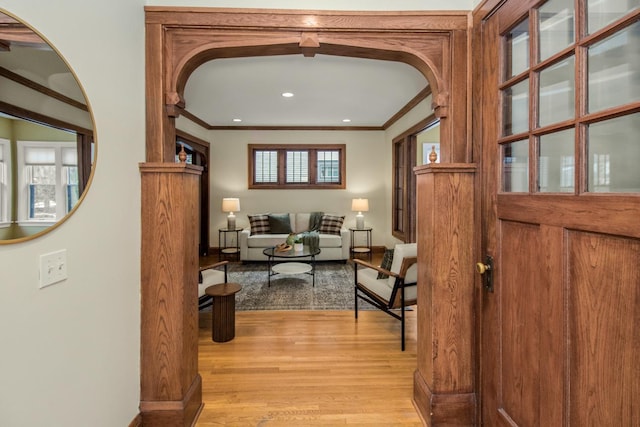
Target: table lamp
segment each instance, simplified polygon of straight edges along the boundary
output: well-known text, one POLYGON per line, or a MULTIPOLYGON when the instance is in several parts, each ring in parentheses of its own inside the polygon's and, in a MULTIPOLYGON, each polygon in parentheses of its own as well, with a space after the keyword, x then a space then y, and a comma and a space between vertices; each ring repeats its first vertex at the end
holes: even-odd
POLYGON ((352 206, 351 211, 357 211, 358 213, 356 216, 356 229, 364 229, 364 217, 362 213, 368 211, 369 209, 368 199, 358 198, 352 200, 352 206))
POLYGON ((236 226, 236 218, 233 212, 238 212, 240 209, 240 203, 238 198, 223 198, 222 203, 222 212, 228 212, 229 214, 227 218, 227 230, 235 230, 236 226))

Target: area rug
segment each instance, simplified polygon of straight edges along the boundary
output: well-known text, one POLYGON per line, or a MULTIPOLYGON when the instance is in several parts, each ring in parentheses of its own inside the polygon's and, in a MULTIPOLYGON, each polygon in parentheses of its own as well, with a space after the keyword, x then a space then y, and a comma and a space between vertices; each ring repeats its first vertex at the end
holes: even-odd
MULTIPOLYGON (((354 292, 353 288, 354 272, 352 263, 326 262, 317 262, 315 273, 315 288, 313 284, 313 276, 306 274, 287 275, 279 274, 271 277, 271 287, 268 286, 268 268, 267 263, 228 264, 228 281, 241 284, 242 290, 236 294, 236 310, 242 311, 255 310, 353 310, 354 304, 354 292)), ((359 300, 359 308, 370 309, 369 305, 359 300)))

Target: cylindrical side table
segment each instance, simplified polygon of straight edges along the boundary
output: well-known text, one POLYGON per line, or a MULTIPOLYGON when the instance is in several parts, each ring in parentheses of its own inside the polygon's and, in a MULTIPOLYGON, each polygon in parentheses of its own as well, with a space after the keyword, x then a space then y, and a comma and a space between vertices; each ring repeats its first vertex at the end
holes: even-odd
POLYGON ((212 340, 215 342, 226 342, 232 340, 235 335, 235 294, 242 289, 241 285, 237 283, 223 283, 210 286, 206 288, 205 293, 213 298, 212 310, 212 340))

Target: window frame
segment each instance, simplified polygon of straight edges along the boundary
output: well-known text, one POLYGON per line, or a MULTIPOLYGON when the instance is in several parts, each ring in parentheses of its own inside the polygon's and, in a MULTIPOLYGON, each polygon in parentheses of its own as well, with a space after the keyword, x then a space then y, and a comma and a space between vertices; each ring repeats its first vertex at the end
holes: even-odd
POLYGON ((638 196, 638 192, 618 193, 596 192, 589 188, 588 161, 587 153, 588 145, 588 127, 593 124, 637 113, 640 109, 640 101, 620 104, 593 112, 588 111, 588 49, 614 35, 631 27, 640 17, 640 9, 636 9, 621 16, 588 35, 586 25, 586 0, 575 2, 574 15, 574 42, 560 49, 547 58, 540 59, 537 49, 539 33, 538 22, 538 10, 548 2, 543 2, 500 30, 502 56, 501 61, 500 80, 498 87, 501 111, 500 126, 501 131, 497 141, 500 152, 504 145, 525 139, 529 140, 529 187, 526 193, 504 191, 504 182, 501 176, 499 186, 501 195, 529 195, 550 194, 561 197, 600 194, 622 194, 638 196), (540 138, 548 134, 561 132, 569 129, 574 129, 574 189, 570 192, 545 192, 540 190, 539 162, 540 138), (574 117, 549 124, 539 124, 540 73, 568 59, 574 57, 574 88, 575 94, 574 117), (528 81, 529 88, 528 97, 528 129, 524 131, 505 133, 506 104, 503 96, 506 91, 523 81, 528 81), (509 33, 527 19, 529 24, 529 67, 514 76, 507 76, 508 59, 504 56, 509 49, 507 45, 509 33))
MULTIPOLYGON (((56 223, 66 216, 77 205, 77 201, 70 210, 66 210, 65 188, 62 178, 63 169, 62 158, 62 152, 63 148, 69 148, 77 150, 77 146, 76 142, 66 141, 23 141, 19 140, 17 143, 17 151, 18 193, 18 223, 21 225, 52 225, 56 223), (56 218, 49 220, 42 220, 29 218, 29 200, 28 185, 26 181, 25 164, 25 147, 53 148, 55 152, 56 182, 56 218)), ((80 171, 79 160, 77 158, 75 167, 80 171)))
POLYGON ((9 196, 11 194, 12 176, 11 149, 11 142, 5 138, 0 138, 0 148, 3 152, 2 161, 0 161, 5 167, 0 168, 0 228, 4 228, 9 227, 11 223, 10 216, 12 200, 9 196))
POLYGON ((346 144, 248 144, 248 189, 346 189, 346 144), (308 151, 308 168, 309 178, 308 182, 286 183, 286 153, 295 151, 308 151), (256 181, 256 166, 255 162, 256 152, 261 151, 273 151, 277 152, 277 182, 262 183, 256 181), (317 153, 323 151, 337 151, 339 154, 339 178, 338 182, 318 182, 317 153))

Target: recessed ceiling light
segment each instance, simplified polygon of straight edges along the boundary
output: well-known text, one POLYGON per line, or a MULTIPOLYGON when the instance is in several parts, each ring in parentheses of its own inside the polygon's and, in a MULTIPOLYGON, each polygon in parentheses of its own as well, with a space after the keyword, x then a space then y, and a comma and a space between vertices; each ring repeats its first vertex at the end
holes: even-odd
POLYGON ((289 98, 294 96, 294 94, 290 92, 284 92, 283 94, 282 92, 282 97, 289 98))
POLYGON ((239 118, 235 118, 234 117, 233 122, 240 122, 243 120, 239 118))
POLYGON ((344 123, 350 123, 351 121, 351 119, 346 118, 342 120, 344 123))

